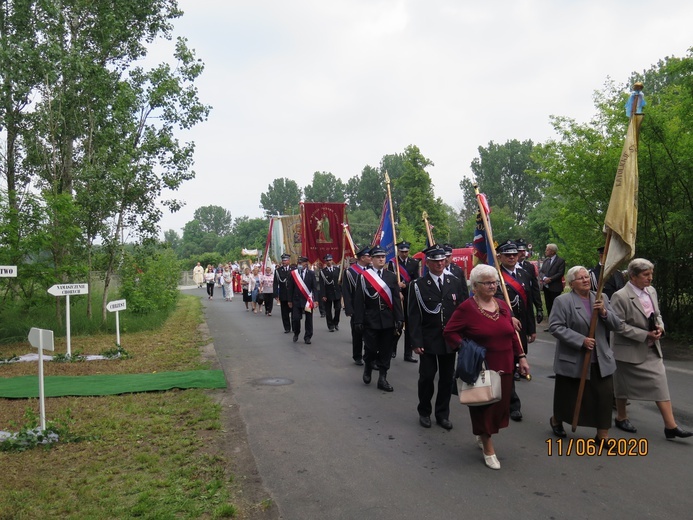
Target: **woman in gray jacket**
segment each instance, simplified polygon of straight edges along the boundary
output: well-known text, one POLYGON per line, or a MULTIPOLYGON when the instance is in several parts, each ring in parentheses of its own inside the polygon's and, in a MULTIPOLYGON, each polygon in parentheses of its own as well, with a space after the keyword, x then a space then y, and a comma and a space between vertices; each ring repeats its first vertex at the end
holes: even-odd
POLYGON ((616 362, 608 341, 608 332, 619 328, 620 320, 610 307, 608 297, 602 293, 601 300, 596 300, 596 294, 590 290, 591 284, 588 270, 582 266, 574 266, 567 272, 566 282, 572 290, 555 299, 549 321, 549 331, 556 339, 556 348, 554 360, 554 370, 556 374, 554 391, 553 412, 550 422, 553 433, 559 437, 566 437, 562 422, 572 422, 586 351, 591 351, 590 364, 581 404, 578 425, 597 428, 597 440, 607 439, 611 421, 613 398, 613 374, 616 369, 616 362), (589 337, 591 317, 595 311, 598 315, 594 338, 589 337))

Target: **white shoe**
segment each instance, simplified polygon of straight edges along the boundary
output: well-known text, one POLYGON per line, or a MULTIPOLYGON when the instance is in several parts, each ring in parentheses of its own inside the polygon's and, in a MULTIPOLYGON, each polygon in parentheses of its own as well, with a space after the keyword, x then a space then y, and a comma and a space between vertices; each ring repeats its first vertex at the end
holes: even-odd
POLYGON ((484 457, 485 465, 491 469, 495 470, 499 470, 501 467, 499 462, 495 454, 489 455, 484 454, 484 457))
POLYGON ((483 442, 480 436, 478 434, 476 437, 475 435, 476 442, 478 447, 483 450, 483 442))

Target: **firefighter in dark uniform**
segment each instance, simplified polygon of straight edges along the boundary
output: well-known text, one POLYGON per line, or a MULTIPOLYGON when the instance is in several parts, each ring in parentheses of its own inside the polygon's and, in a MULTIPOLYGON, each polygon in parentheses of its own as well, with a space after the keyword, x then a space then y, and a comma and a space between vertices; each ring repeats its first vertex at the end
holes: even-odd
POLYGON ((297 342, 301 331, 301 321, 305 315, 305 325, 304 342, 311 345, 311 339, 313 335, 313 312, 316 305, 310 305, 310 301, 317 303, 316 296, 317 294, 315 273, 309 267, 308 258, 302 256, 298 258, 298 266, 294 273, 290 273, 288 283, 289 304, 292 311, 292 318, 293 342, 297 342))
POLYGON ((363 382, 370 385, 373 363, 377 365, 379 372, 377 388, 391 393, 393 389, 386 377, 390 366, 391 354, 396 337, 402 331, 404 316, 399 286, 395 274, 386 269, 386 250, 375 246, 371 251, 372 268, 362 272, 357 280, 353 303, 353 322, 357 330, 362 330, 365 343, 363 382))
POLYGON ((431 411, 435 412, 436 422, 443 428, 449 430, 453 427, 449 419, 450 403, 455 365, 456 353, 448 348, 443 337, 443 329, 456 307, 469 296, 466 283, 455 276, 444 272, 445 260, 445 249, 435 244, 424 251, 428 273, 411 283, 407 302, 408 310, 408 325, 414 352, 420 356, 418 387, 418 403, 419 423, 426 428, 431 428, 431 411), (438 372, 438 386, 434 410, 431 404, 435 389, 435 378, 438 372))
POLYGON ((339 329, 339 323, 340 319, 342 291, 339 282, 339 277, 340 267, 334 265, 332 255, 328 254, 324 258, 325 266, 320 272, 321 299, 323 303, 325 311, 328 330, 332 332, 339 329))
POLYGON ((288 289, 288 283, 291 269, 289 264, 290 260, 290 255, 285 253, 281 255, 281 265, 275 269, 273 286, 274 290, 274 296, 280 306, 282 323, 286 334, 291 332, 291 310, 288 304, 290 300, 288 289))
MULTIPOLYGON (((517 266, 518 252, 514 242, 509 241, 498 247, 498 256, 501 274, 507 290, 513 314, 513 321, 518 332, 524 353, 527 353, 527 345, 536 339, 536 327, 531 299, 531 283, 528 272, 517 266)), ((522 421, 521 402, 515 390, 515 382, 519 377, 514 378, 510 407, 510 418, 516 421, 522 421)), ((504 299, 500 286, 496 297, 504 299)))
POLYGON ((344 305, 344 311, 347 317, 350 317, 352 338, 352 356, 355 364, 360 366, 363 365, 363 332, 356 330, 354 325, 353 310, 353 301, 358 277, 362 271, 368 268, 371 261, 370 256, 370 248, 366 247, 356 253, 356 262, 349 267, 344 273, 342 280, 342 294, 344 305))
POLYGON ((463 269, 458 265, 452 261, 453 246, 449 244, 443 244, 443 248, 445 252, 445 272, 454 275, 460 279, 466 284, 466 277, 463 269))
POLYGON ((543 311, 541 295, 541 290, 538 279, 538 272, 533 265, 526 259, 527 251, 527 247, 525 242, 522 238, 515 241, 518 252, 518 260, 517 265, 529 274, 531 286, 531 300, 535 310, 536 323, 538 324, 543 321, 543 311))
MULTIPOLYGON (((404 361, 413 363, 417 363, 417 359, 413 357, 412 352, 411 339, 407 327, 407 308, 406 303, 408 295, 408 289, 411 283, 419 277, 420 265, 418 260, 409 257, 410 243, 403 241, 396 244, 398 254, 400 290, 403 297, 405 318, 404 319, 405 324, 404 335, 404 361)), ((392 352, 392 358, 396 358, 398 337, 396 338, 392 352)), ((389 261, 388 268, 390 271, 395 272, 396 266, 394 261, 389 261)))

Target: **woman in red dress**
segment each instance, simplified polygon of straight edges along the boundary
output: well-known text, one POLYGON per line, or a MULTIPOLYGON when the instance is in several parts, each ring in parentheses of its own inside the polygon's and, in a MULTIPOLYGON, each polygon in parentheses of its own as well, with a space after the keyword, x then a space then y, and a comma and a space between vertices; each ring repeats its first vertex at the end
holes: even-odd
POLYGON ((471 271, 470 278, 474 296, 463 302, 457 307, 444 329, 444 334, 447 344, 455 350, 461 346, 463 338, 471 339, 486 348, 486 364, 489 369, 501 372, 502 397, 500 401, 489 405, 469 407, 473 430, 477 438, 477 443, 483 452, 485 464, 492 469, 500 469, 500 464, 496 455, 491 437, 502 428, 508 427, 510 402, 514 364, 514 357, 519 357, 520 372, 524 375, 529 374, 529 366, 516 333, 511 309, 502 301, 494 297, 498 284, 498 274, 495 268, 481 263, 471 271))

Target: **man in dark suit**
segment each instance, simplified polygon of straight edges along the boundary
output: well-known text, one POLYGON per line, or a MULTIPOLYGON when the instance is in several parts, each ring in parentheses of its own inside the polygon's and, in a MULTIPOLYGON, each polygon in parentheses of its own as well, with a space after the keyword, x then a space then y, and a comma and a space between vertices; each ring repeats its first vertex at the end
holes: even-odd
POLYGON ((357 330, 362 330, 365 343, 363 382, 370 385, 373 363, 377 364, 380 373, 377 388, 392 393, 393 388, 386 378, 390 366, 391 354, 396 337, 402 331, 404 316, 399 286, 395 274, 385 268, 386 260, 385 250, 375 246, 371 251, 372 268, 362 272, 357 281, 353 302, 353 321, 357 330))
POLYGON ((435 376, 439 371, 437 395, 435 403, 435 417, 437 424, 448 430, 453 429, 449 417, 450 403, 455 365, 455 353, 448 348, 443 337, 443 329, 456 307, 469 296, 466 283, 455 276, 444 272, 445 260, 445 250, 435 244, 424 251, 428 273, 410 284, 407 303, 409 320, 408 325, 410 331, 413 351, 420 356, 418 391, 419 404, 417 408, 421 425, 426 428, 431 428, 432 399, 435 389, 435 376))
POLYGON ((543 321, 543 309, 541 297, 541 290, 537 275, 537 271, 534 266, 526 259, 527 251, 527 245, 523 239, 519 239, 515 241, 518 252, 518 260, 517 265, 528 273, 531 284, 531 300, 535 309, 536 323, 538 324, 543 321))
POLYGON ((357 330, 354 325, 353 310, 353 300, 355 293, 357 280, 362 271, 367 270, 371 261, 370 252, 370 248, 366 247, 356 253, 356 262, 349 267, 345 272, 342 278, 342 293, 344 304, 344 309, 346 316, 350 317, 352 338, 352 356, 356 365, 363 366, 363 334, 362 330, 357 330))
MULTIPOLYGON (((396 244, 398 254, 399 278, 400 280, 399 285, 403 302, 407 302, 408 291, 410 284, 419 277, 419 261, 409 257, 410 247, 410 242, 402 241, 396 244)), ((407 308, 406 303, 403 303, 405 328, 403 333, 404 339, 404 361, 414 363, 418 362, 412 355, 411 339, 409 335, 407 324, 407 308)), ((394 261, 389 261, 388 268, 390 271, 395 272, 396 266, 394 261)), ((395 341, 392 352, 392 358, 396 357, 398 337, 395 341)))
POLYGON ((285 333, 290 333, 292 325, 291 322, 291 309, 289 305, 290 297, 288 291, 288 283, 290 276, 291 269, 289 264, 291 256, 285 253, 281 255, 281 265, 275 269, 273 286, 274 290, 274 295, 280 307, 282 322, 285 333))
POLYGON ((323 303, 325 311, 328 330, 332 332, 339 329, 339 325, 341 309, 341 304, 342 292, 339 283, 339 276, 340 268, 334 264, 332 255, 328 254, 324 257, 325 266, 320 272, 321 299, 323 303))
POLYGON ((550 317, 553 302, 563 291, 564 287, 563 278, 565 271, 565 261, 557 255, 558 248, 556 244, 547 244, 545 251, 545 258, 540 268, 540 272, 539 277, 543 284, 543 288, 545 299, 547 313, 550 317))
POLYGON ((462 268, 458 265, 452 261, 453 251, 453 246, 447 243, 442 246, 445 252, 445 264, 444 269, 446 274, 452 274, 461 280, 466 284, 466 277, 464 272, 462 268))
MULTIPOLYGON (((501 268, 501 273, 508 294, 513 315, 515 326, 520 338, 524 352, 527 353, 528 344, 536 340, 536 327, 531 300, 531 284, 528 273, 523 269, 517 267, 518 252, 514 242, 509 241, 498 247, 498 258, 501 268)), ((518 377, 514 378, 510 406, 510 418, 516 421, 522 421, 521 404, 520 400, 515 390, 515 381, 518 377)), ((502 288, 499 287, 496 297, 503 298, 502 288)))
MULTIPOLYGON (((603 293, 607 295, 611 299, 614 293, 624 287, 626 283, 625 277, 621 271, 617 270, 616 269, 608 279, 604 281, 603 289, 603 293)), ((599 277, 603 266, 603 256, 605 248, 602 246, 597 249, 599 256, 599 263, 589 271, 591 282, 591 290, 596 291, 597 289, 599 277)))
POLYGON ((317 302, 314 298, 316 291, 316 278, 314 272, 309 269, 308 259, 302 256, 298 258, 298 268, 291 272, 288 282, 289 306, 292 310, 292 329, 294 334, 293 341, 297 342, 301 329, 301 319, 305 314, 305 329, 304 340, 306 344, 311 344, 311 340, 313 333, 313 312, 316 306, 317 302))

